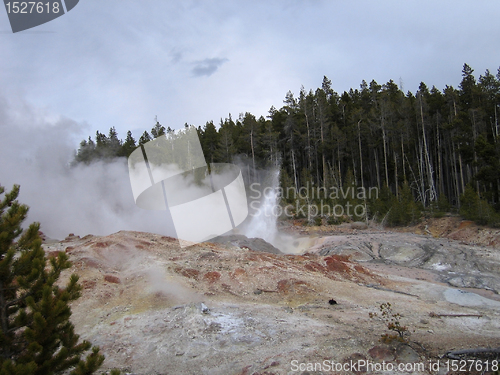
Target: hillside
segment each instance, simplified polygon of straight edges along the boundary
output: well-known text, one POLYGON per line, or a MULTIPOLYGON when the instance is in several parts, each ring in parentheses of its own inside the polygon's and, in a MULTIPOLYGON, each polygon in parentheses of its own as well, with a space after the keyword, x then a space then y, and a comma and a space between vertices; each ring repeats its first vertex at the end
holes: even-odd
POLYGON ((416 362, 435 360, 449 351, 465 348, 498 346, 500 299, 497 295, 500 283, 500 257, 496 247, 468 246, 455 240, 411 233, 387 232, 375 227, 356 231, 344 225, 336 236, 318 236, 308 254, 300 255, 270 254, 228 244, 204 243, 182 250, 172 238, 140 232, 121 232, 102 237, 89 235, 82 238, 71 236, 62 241, 49 241, 44 245, 47 252, 62 250, 67 252, 84 288, 82 298, 73 305, 73 320, 79 333, 100 347, 106 356, 105 368, 117 367, 131 374, 281 374, 296 373, 291 363, 334 361, 343 363, 349 360, 416 362), (411 334, 408 344, 394 343, 387 345, 380 342, 381 335, 389 332, 380 317, 370 318, 369 313, 380 313, 379 305, 390 301, 394 312, 401 313, 401 324, 409 327, 411 334), (450 276, 459 269, 462 285, 450 276), (422 248, 432 252, 432 257, 423 256, 422 248))

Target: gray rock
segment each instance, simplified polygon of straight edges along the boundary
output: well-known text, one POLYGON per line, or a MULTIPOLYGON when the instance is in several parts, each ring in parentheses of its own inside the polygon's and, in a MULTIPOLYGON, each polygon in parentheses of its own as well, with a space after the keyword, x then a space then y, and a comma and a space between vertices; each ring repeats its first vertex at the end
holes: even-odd
POLYGON ((249 238, 243 235, 237 234, 233 234, 225 236, 219 236, 211 239, 209 242, 223 244, 227 246, 237 246, 241 248, 246 248, 251 250, 276 254, 283 254, 282 252, 271 244, 260 238, 249 238))
POLYGON ((396 358, 398 362, 403 363, 416 363, 420 361, 420 357, 418 353, 413 349, 409 346, 405 344, 401 345, 396 348, 396 358))

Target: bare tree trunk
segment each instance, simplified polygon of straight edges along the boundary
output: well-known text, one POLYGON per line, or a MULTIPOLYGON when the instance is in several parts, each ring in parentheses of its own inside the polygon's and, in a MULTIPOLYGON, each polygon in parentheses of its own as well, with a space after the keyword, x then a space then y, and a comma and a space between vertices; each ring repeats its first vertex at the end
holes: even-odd
MULTIPOLYGON (((477 136, 476 130, 476 126, 475 115, 476 110, 472 110, 473 128, 473 137, 474 147, 475 145, 477 136)), ((475 176, 478 172, 477 161, 477 154, 475 146, 474 148, 473 156, 474 158, 474 174, 475 176)), ((481 194, 479 184, 479 180, 476 180, 476 189, 479 196, 481 194)))
POLYGON ((429 151, 428 149, 425 131, 425 124, 424 120, 423 111, 422 97, 420 94, 419 98, 420 106, 420 112, 422 124, 422 130, 424 150, 425 156, 425 160, 427 168, 427 173, 429 188, 429 198, 431 202, 436 199, 436 192, 433 175, 433 170, 429 155, 429 151))
POLYGON ((307 112, 307 106, 304 100, 304 112, 306 121, 307 133, 308 154, 308 161, 309 169, 312 173, 312 165, 311 150, 310 133, 310 129, 307 112))
POLYGON ((396 191, 396 197, 398 198, 398 178, 397 158, 397 156, 395 151, 394 149, 393 153, 395 169, 395 175, 394 175, 396 191))
POLYGON ((384 161, 385 173, 386 184, 389 188, 388 166, 387 159, 386 137, 386 136, 383 118, 382 117, 381 125, 382 129, 383 141, 384 161))
POLYGON ((295 161, 295 157, 293 148, 292 147, 291 154, 292 158, 292 162, 294 177, 295 188, 297 192, 298 187, 299 189, 297 178, 296 166, 295 161))
POLYGON ((438 166, 438 185, 440 192, 440 193, 444 193, 443 176, 442 165, 441 144, 439 129, 439 122, 438 120, 436 125, 437 133, 437 146, 438 166))
POLYGON ((322 158, 323 178, 323 187, 325 187, 326 179, 326 172, 327 174, 326 167, 326 163, 325 152, 324 141, 323 122, 322 116, 321 114, 320 129, 321 138, 322 150, 322 158))
POLYGON ((337 152, 338 154, 338 165, 339 183, 339 187, 343 186, 342 185, 342 175, 341 168, 340 151, 340 144, 338 144, 337 152))
POLYGON ((253 128, 251 132, 250 131, 251 145, 252 156, 253 168, 253 173, 255 174, 256 169, 255 166, 255 156, 254 151, 253 134, 253 128))
POLYGON ((375 164, 376 170, 377 184, 379 191, 381 188, 380 179, 379 164, 378 159, 378 155, 375 148, 374 149, 375 164))
POLYGON ((420 198, 425 208, 426 204, 425 183, 424 161, 423 150, 422 142, 419 141, 418 158, 418 167, 419 179, 418 183, 420 184, 419 192, 420 198))
POLYGON ((497 142, 497 138, 499 135, 498 125, 497 108, 497 104, 495 104, 494 113, 495 111, 495 134, 494 132, 495 138, 495 143, 497 142))
POLYGON ((405 155, 404 148, 403 137, 401 134, 401 143, 402 159, 401 157, 402 162, 403 172, 403 177, 405 181, 407 180, 406 177, 406 173, 405 164, 404 159, 405 161, 405 155))
POLYGON ((452 159, 453 163, 452 166, 453 174, 453 178, 456 196, 459 208, 460 206, 459 198, 460 194, 459 173, 457 165, 457 161, 454 142, 452 140, 451 144, 452 154, 452 159))
POLYGON ((363 165, 362 150, 360 134, 360 126, 361 120, 359 120, 358 123, 358 143, 359 147, 360 165, 360 173, 361 185, 364 191, 363 172, 363 165))
POLYGON ((464 178, 463 171, 463 167, 461 155, 462 154, 458 153, 459 157, 460 176, 461 180, 461 184, 462 194, 465 190, 464 178))

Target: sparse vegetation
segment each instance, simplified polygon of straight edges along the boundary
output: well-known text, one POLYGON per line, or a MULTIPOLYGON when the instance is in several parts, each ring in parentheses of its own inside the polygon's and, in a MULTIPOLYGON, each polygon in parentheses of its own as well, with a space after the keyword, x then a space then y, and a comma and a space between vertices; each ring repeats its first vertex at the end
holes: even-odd
POLYGON ((401 324, 401 314, 393 312, 391 302, 384 302, 379 307, 380 313, 369 313, 370 318, 374 318, 379 317, 384 321, 388 330, 395 333, 384 333, 381 337, 381 342, 388 344, 395 342, 407 342, 409 337, 411 333, 408 327, 401 324))

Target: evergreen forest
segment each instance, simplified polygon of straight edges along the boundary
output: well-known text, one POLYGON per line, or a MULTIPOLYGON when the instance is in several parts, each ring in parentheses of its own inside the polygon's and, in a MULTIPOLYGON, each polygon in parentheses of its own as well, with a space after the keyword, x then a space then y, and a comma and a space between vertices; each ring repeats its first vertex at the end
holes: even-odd
MULTIPOLYGON (((297 94, 287 91, 281 108, 271 107, 266 117, 258 117, 246 111, 235 120, 230 115, 215 125, 212 120, 197 128, 206 160, 210 163, 230 163, 243 158, 251 168, 262 169, 279 166, 281 170, 281 185, 283 189, 342 188, 378 188, 378 195, 364 200, 369 218, 385 219, 389 225, 405 225, 418 220, 424 215, 442 215, 446 212, 458 212, 465 218, 487 225, 497 226, 500 222, 500 139, 499 135, 500 97, 500 67, 495 75, 488 70, 477 79, 470 65, 464 64, 458 89, 448 85, 441 91, 422 82, 415 93, 405 92, 392 80, 384 84, 362 81, 359 88, 339 93, 335 92, 329 79, 325 76, 319 89, 306 91, 303 86, 297 94)), ((124 140, 119 138, 114 126, 107 135, 98 131, 93 139, 83 140, 75 156, 75 163, 91 163, 95 161, 126 157, 137 147, 153 139, 173 132, 170 127, 165 128, 157 121, 155 126, 136 141, 129 130, 124 140)), ((340 201, 350 199, 356 201, 360 197, 339 197, 340 201)), ((332 217, 329 222, 336 223, 340 218, 332 217)), ((282 203, 294 203, 285 199, 282 203)))

